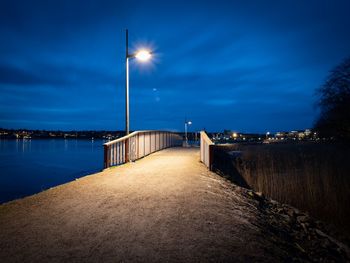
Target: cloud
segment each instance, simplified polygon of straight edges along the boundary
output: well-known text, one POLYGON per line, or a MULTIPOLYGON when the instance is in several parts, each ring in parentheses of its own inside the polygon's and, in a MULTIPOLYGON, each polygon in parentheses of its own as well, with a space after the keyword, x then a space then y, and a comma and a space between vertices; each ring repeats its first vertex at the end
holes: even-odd
POLYGON ((346 33, 350 25, 347 13, 350 7, 349 1, 334 1, 330 4, 323 1, 302 2, 288 1, 215 1, 178 1, 170 3, 163 1, 20 1, 3 1, 0 5, 0 108, 1 124, 23 126, 35 128, 53 127, 52 119, 64 126, 83 128, 95 127, 119 129, 124 128, 125 50, 124 28, 129 28, 131 48, 141 43, 150 43, 156 54, 153 64, 138 65, 135 60, 130 63, 130 100, 132 127, 154 129, 171 127, 182 130, 184 117, 193 119, 193 129, 205 128, 212 130, 234 127, 238 130, 254 131, 274 127, 283 128, 309 126, 315 114, 310 106, 314 103, 313 91, 322 83, 328 71, 350 53, 350 35, 346 33))
POLYGON ((228 106, 232 105, 236 103, 236 101, 231 99, 210 99, 205 102, 205 103, 209 105, 216 106, 228 106))
POLYGON ((10 65, 0 65, 0 83, 3 84, 10 84, 23 85, 44 84, 50 82, 52 82, 52 80, 48 80, 45 76, 38 76, 34 74, 33 74, 27 70, 14 67, 10 65))
POLYGON ((105 85, 115 83, 115 77, 113 76, 95 69, 84 68, 83 66, 59 65, 42 63, 42 64, 34 63, 25 67, 21 66, 14 66, 10 64, 4 64, 0 65, 0 84, 8 84, 29 86, 40 85, 60 86, 67 85, 80 85, 88 83, 91 84, 105 85))

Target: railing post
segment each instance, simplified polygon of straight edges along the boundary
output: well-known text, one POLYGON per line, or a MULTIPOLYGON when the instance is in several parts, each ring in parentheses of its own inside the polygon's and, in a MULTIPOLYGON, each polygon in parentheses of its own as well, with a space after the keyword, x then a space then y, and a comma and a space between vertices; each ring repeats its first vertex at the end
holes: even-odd
POLYGON ((108 158, 109 160, 108 154, 108 150, 109 146, 108 145, 104 145, 104 167, 105 169, 109 167, 108 163, 109 164, 108 158))
POLYGON ((141 158, 140 157, 140 150, 141 152, 140 147, 140 140, 141 142, 140 138, 140 134, 138 134, 137 139, 137 159, 141 158))
POLYGON ((208 167, 210 171, 213 171, 213 165, 214 149, 214 145, 209 145, 209 167, 208 167))
POLYGON ((129 162, 129 138, 125 140, 125 163, 129 162))

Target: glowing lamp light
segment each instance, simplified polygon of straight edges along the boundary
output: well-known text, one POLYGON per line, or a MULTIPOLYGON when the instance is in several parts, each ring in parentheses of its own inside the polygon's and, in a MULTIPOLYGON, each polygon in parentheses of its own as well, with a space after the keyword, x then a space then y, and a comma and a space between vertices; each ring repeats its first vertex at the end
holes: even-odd
POLYGON ((187 133, 188 125, 190 125, 193 123, 190 121, 185 121, 185 144, 187 148, 189 146, 188 141, 187 133))
POLYGON ((135 57, 141 61, 146 61, 150 59, 151 57, 151 53, 149 51, 145 50, 142 50, 138 51, 135 55, 135 57))

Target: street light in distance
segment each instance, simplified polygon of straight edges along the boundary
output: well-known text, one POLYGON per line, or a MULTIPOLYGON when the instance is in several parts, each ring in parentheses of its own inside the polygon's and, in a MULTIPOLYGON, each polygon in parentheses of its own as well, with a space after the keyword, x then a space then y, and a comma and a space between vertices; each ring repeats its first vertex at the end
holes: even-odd
POLYGON ((193 123, 190 121, 185 121, 185 133, 186 147, 188 146, 188 136, 187 135, 188 125, 191 125, 193 123))

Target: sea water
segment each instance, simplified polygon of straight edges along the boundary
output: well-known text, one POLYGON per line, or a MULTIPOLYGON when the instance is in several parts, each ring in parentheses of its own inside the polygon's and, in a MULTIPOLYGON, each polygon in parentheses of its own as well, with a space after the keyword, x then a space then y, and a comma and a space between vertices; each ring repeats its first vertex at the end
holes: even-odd
POLYGON ((103 140, 64 139, 0 139, 0 203, 23 197, 40 192, 51 187, 71 181, 88 174, 94 173, 102 170, 103 166, 103 140))

